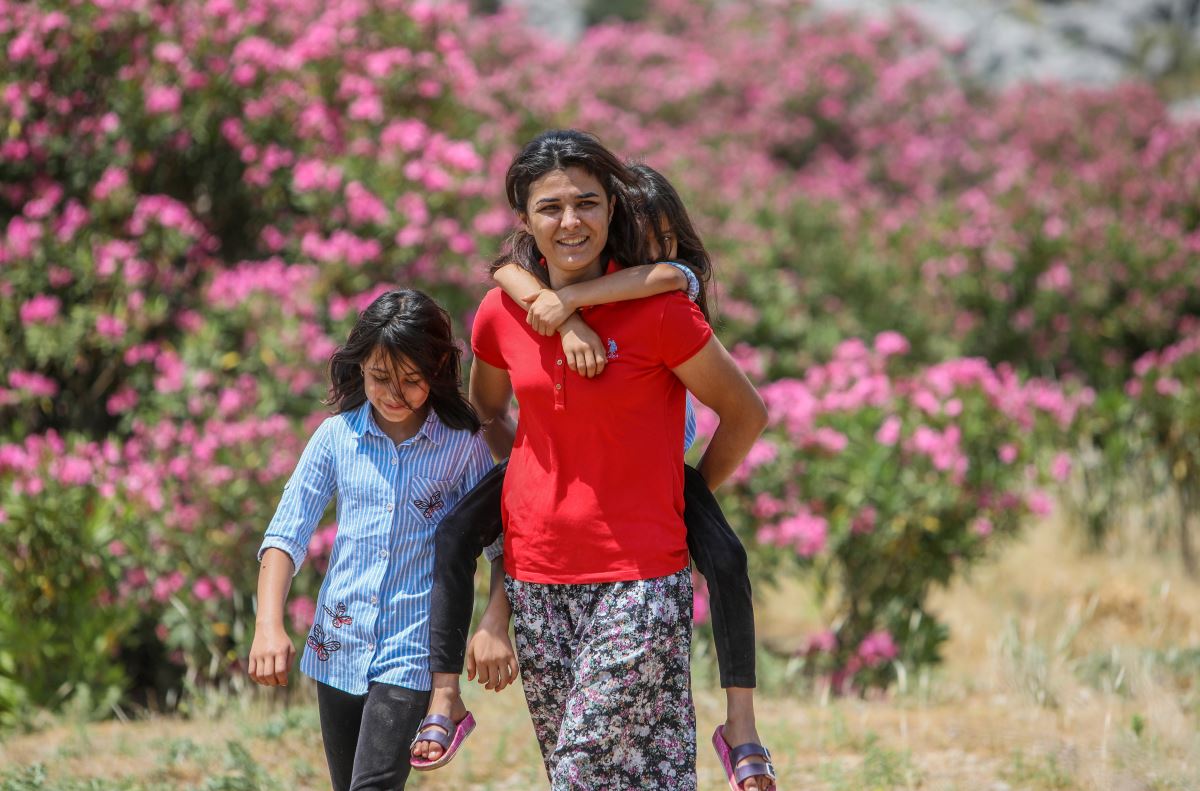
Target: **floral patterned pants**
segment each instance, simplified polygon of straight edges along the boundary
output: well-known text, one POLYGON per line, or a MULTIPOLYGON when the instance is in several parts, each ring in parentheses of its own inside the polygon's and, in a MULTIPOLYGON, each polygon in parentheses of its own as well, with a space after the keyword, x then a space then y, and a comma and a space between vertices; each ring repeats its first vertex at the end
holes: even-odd
POLYGON ((526 698, 553 791, 638 791, 653 787, 695 791, 696 730, 689 666, 693 588, 689 569, 665 577, 624 582, 571 585, 538 584, 506 578, 506 589, 515 620, 516 646, 526 698))

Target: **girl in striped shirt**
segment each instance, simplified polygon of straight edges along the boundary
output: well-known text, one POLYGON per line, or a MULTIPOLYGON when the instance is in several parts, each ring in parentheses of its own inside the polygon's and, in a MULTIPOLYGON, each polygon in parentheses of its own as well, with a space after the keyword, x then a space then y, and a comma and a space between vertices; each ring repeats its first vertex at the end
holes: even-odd
MULTIPOLYGON (((361 314, 346 343, 332 355, 330 403, 335 413, 318 426, 292 474, 260 549, 257 625, 247 667, 253 680, 266 686, 286 686, 295 650, 283 622, 290 581, 304 560, 310 538, 335 494, 337 533, 299 669, 317 681, 320 724, 333 787, 337 791, 362 788, 403 788, 410 769, 407 747, 427 709, 431 685, 428 637, 435 531, 441 519, 493 465, 475 412, 460 392, 460 355, 447 313, 420 291, 402 290, 384 293, 361 314)), ((457 728, 464 737, 474 723, 468 716, 457 728)))

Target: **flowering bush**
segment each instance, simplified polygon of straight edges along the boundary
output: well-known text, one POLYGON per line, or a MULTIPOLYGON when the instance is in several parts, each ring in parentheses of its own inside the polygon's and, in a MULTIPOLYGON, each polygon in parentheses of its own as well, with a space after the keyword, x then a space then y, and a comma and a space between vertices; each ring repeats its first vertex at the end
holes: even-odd
MULTIPOLYGON (((740 4, 660 0, 641 24, 597 26, 570 47, 540 39, 510 15, 470 18, 463 5, 402 0, 187 0, 175 3, 0 0, 0 403, 0 526, 5 613, 0 626, 0 711, 60 702, 75 681, 103 690, 179 683, 145 678, 137 656, 163 657, 191 684, 225 677, 247 650, 254 583, 252 552, 325 393, 323 366, 360 308, 393 283, 424 288, 449 308, 464 332, 482 290, 481 268, 512 221, 499 187, 514 148, 542 127, 572 125, 595 129, 616 151, 651 162, 678 183, 720 264, 722 335, 770 398, 776 423, 746 466, 728 505, 760 559, 795 557, 820 571, 838 614, 822 666, 873 684, 890 658, 932 660, 942 634, 921 607, 923 591, 986 549, 985 532, 1010 533, 1038 484, 1024 477, 1043 446, 1061 441, 1053 423, 1078 402, 1028 376, 1071 373, 1164 421, 1185 420, 1187 390, 1127 397, 1116 390, 1142 354, 1183 342, 1187 317, 1200 307, 1196 126, 1170 120, 1158 98, 1135 84, 1104 92, 1045 88, 988 93, 955 79, 947 53, 906 17, 886 23, 811 14, 804 2, 740 4), (52 612, 62 631, 37 632, 38 642, 65 659, 32 669, 25 612, 52 612), (888 332, 871 353, 845 340, 888 332)), ((314 575, 300 575, 290 611, 299 631, 311 620, 314 575)), ((317 572, 335 527, 326 523, 313 541, 317 572)))
POLYGON ((892 659, 911 668, 935 661, 947 630, 924 605, 931 586, 948 584, 954 574, 980 558, 1001 537, 1013 534, 1026 515, 1047 513, 1052 500, 1039 486, 1070 474, 1070 459, 1064 454, 1045 459, 1043 449, 1062 442, 1093 394, 1085 389, 1069 393, 1046 381, 1019 378, 1007 365, 994 368, 981 359, 955 359, 906 374, 908 342, 896 333, 883 333, 869 346, 855 339, 838 345, 829 364, 811 367, 802 379, 779 379, 761 388, 770 413, 770 428, 734 476, 737 483, 727 499, 745 534, 774 550, 775 563, 790 559, 815 571, 826 596, 832 631, 815 636, 805 648, 814 670, 831 674, 836 688, 887 683, 892 679, 892 659))
POLYGON ((1142 460, 1151 464, 1158 463, 1165 469, 1178 500, 1178 522, 1176 529, 1181 558, 1189 573, 1196 574, 1200 569, 1188 519, 1200 511, 1200 398, 1194 384, 1200 380, 1200 322, 1193 320, 1187 324, 1184 339, 1160 351, 1147 353, 1134 364, 1134 375, 1126 385, 1127 392, 1133 400, 1137 432, 1153 439, 1142 448, 1151 458, 1142 460))

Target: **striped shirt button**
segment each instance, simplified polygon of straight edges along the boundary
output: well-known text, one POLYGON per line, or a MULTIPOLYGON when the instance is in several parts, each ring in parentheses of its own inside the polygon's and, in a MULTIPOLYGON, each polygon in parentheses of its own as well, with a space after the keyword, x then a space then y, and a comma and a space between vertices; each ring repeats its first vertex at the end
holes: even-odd
POLYGON ((398 458, 394 457, 392 457, 391 462, 392 465, 398 465, 398 458))
POLYGON ((367 650, 373 652, 375 649, 375 644, 376 643, 372 642, 367 645, 367 650))
POLYGON ((370 598, 370 603, 373 605, 378 605, 378 597, 374 595, 373 594, 370 598))
POLYGON ((380 549, 378 553, 378 555, 381 559, 387 557, 388 553, 386 549, 380 549))
POLYGON ((394 510, 394 504, 389 502, 386 506, 386 510, 390 512, 394 510))

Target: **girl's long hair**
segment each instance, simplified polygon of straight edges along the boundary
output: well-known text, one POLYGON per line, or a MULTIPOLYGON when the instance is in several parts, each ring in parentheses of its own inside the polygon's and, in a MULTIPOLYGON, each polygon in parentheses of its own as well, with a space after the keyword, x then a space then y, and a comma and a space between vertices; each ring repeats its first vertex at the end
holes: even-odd
POLYGON ((333 353, 330 363, 330 393, 326 402, 339 414, 355 409, 366 400, 362 367, 377 348, 387 359, 390 368, 397 376, 405 361, 415 367, 429 386, 428 402, 444 425, 454 429, 476 432, 482 427, 479 418, 460 390, 460 366, 461 350, 454 340, 450 316, 427 295, 417 290, 393 290, 380 295, 359 316, 346 342, 333 353))
POLYGON ((705 318, 711 322, 707 293, 713 276, 713 265, 701 238, 695 228, 680 196, 673 186, 662 174, 645 164, 638 163, 628 166, 637 178, 637 183, 631 191, 634 202, 634 210, 642 222, 645 234, 659 236, 659 230, 664 224, 669 228, 677 243, 676 259, 688 265, 700 282, 701 288, 697 303, 705 318))
MULTIPOLYGON (((506 196, 511 208, 520 215, 526 215, 531 184, 548 173, 572 167, 580 167, 598 180, 606 192, 605 199, 615 197, 615 208, 609 225, 607 243, 601 255, 606 259, 615 259, 620 267, 638 263, 646 259, 645 240, 631 205, 630 189, 634 186, 635 178, 625 165, 593 135, 579 130, 549 130, 532 139, 511 162, 506 175, 506 196)), ((523 229, 516 229, 506 240, 501 254, 490 266, 491 273, 507 263, 517 263, 545 283, 549 283, 548 273, 533 236, 523 229)))

